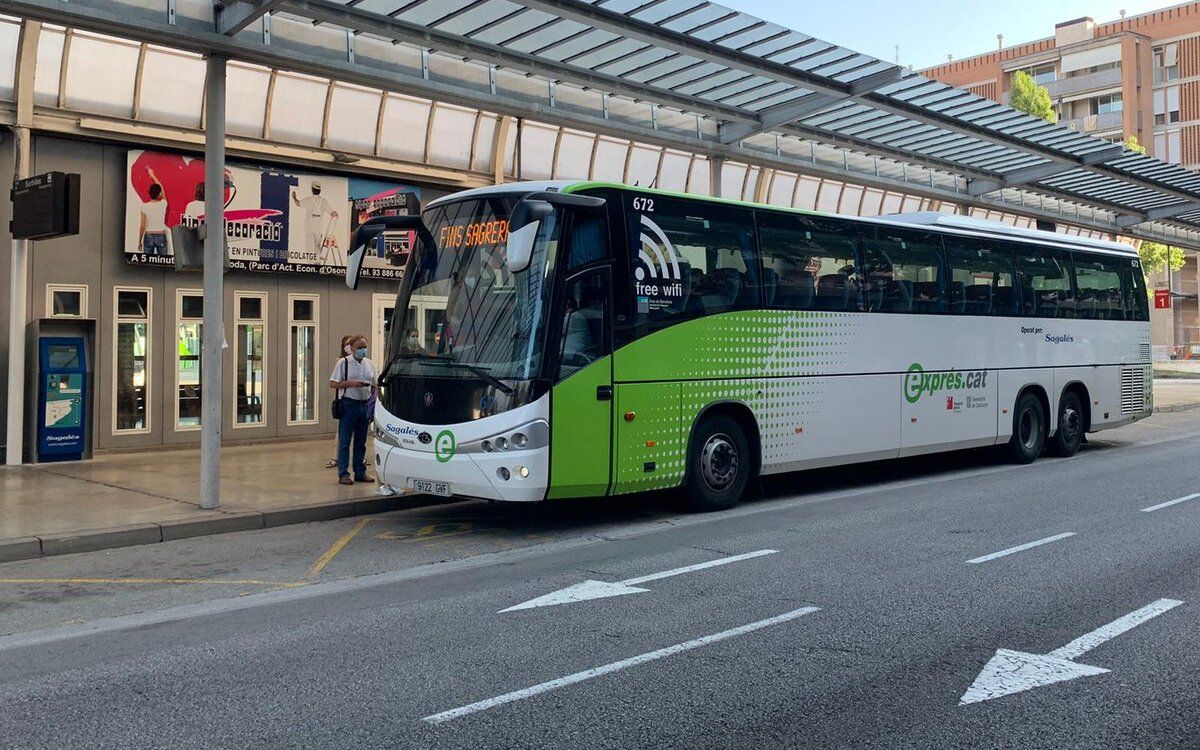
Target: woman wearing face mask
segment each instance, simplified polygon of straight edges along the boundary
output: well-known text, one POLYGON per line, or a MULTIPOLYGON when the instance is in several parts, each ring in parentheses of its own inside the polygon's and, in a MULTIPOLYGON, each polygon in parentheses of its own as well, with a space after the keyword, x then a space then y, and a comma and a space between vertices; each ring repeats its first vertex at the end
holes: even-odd
POLYGON ((411 328, 406 331, 405 341, 404 345, 406 351, 416 354, 421 354, 425 353, 420 343, 420 334, 416 328, 411 328))
MULTIPOLYGON (((342 337, 341 341, 339 358, 336 362, 339 369, 341 365, 342 357, 349 356, 353 354, 352 340, 355 338, 355 334, 347 334, 342 337)), ((332 456, 325 465, 325 468, 336 468, 338 465, 337 455, 339 441, 337 432, 335 433, 333 443, 334 450, 332 456)), ((334 398, 338 398, 338 394, 335 391, 334 398)))
POLYGON ((338 361, 330 378, 330 386, 343 404, 342 414, 339 420, 337 461, 340 484, 351 485, 355 482, 374 482, 374 478, 367 475, 365 462, 369 404, 374 395, 377 373, 375 364, 368 358, 367 339, 361 335, 355 335, 350 342, 352 353, 338 361), (351 448, 353 448, 353 466, 351 466, 351 448))

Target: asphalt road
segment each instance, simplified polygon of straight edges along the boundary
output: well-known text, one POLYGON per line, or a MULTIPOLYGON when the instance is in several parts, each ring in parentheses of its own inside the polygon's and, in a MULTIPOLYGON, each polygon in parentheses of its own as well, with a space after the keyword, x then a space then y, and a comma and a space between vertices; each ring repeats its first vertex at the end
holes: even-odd
POLYGON ((660 496, 536 509, 465 503, 359 521, 350 520, 0 566, 0 665, 0 747, 663 748, 1200 748, 1200 496, 1165 505, 1200 492, 1200 412, 1166 414, 1095 438, 1081 455, 1014 468, 978 452, 795 475, 769 482, 764 498, 725 513, 679 517, 660 496), (500 612, 569 587, 573 593, 614 595, 500 612))

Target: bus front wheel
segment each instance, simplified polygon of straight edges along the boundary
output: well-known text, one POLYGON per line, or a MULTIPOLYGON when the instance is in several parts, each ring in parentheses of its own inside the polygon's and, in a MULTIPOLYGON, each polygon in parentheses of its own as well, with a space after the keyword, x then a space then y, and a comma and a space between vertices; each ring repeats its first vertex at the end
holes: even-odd
POLYGON ((1009 452, 1013 461, 1020 464, 1033 463, 1041 454, 1045 446, 1046 431, 1045 426, 1045 416, 1041 402, 1033 393, 1025 392, 1017 400, 1013 416, 1013 432, 1009 445, 1009 452))
POLYGON ((688 455, 688 465, 683 489, 685 506, 690 510, 701 512, 728 509, 738 502, 746 488, 751 468, 749 445, 743 429, 737 421, 728 415, 718 414, 705 419, 693 433, 688 455))

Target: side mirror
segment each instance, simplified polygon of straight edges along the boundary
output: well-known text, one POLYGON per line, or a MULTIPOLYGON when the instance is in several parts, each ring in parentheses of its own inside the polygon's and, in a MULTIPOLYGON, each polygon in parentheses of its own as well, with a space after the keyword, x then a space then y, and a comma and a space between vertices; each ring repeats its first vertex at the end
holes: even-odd
POLYGON ((554 209, 548 201, 526 198, 517 203, 512 211, 509 222, 509 231, 506 247, 507 266, 511 272, 520 272, 526 270, 529 266, 537 236, 542 222, 554 209))
POLYGON ((414 230, 419 239, 429 233, 419 215, 406 215, 402 216, 388 216, 372 218, 369 222, 358 227, 354 234, 351 244, 352 249, 347 258, 346 286, 352 290, 357 289, 364 260, 367 254, 367 248, 374 243, 382 232, 390 230, 414 230))

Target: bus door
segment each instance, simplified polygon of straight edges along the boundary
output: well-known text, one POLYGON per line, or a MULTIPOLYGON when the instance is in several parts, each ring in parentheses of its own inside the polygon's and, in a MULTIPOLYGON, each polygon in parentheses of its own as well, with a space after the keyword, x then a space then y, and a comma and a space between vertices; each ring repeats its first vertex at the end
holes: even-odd
POLYGON ((574 216, 567 246, 562 253, 563 277, 551 326, 558 329, 550 339, 555 349, 550 359, 553 384, 551 395, 551 468, 548 498, 606 495, 609 487, 611 462, 613 386, 611 347, 612 325, 612 271, 604 236, 607 230, 603 214, 595 216, 574 216))

